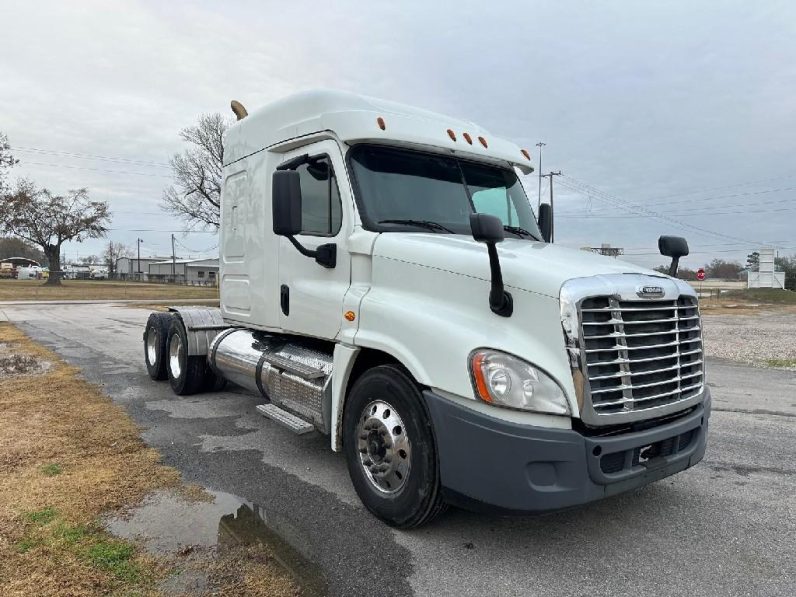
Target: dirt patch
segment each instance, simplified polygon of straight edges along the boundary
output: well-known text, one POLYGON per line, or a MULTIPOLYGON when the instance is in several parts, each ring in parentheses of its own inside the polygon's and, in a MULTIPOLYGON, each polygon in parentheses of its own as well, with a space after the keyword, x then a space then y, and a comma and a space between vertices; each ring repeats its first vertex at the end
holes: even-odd
MULTIPOLYGON (((18 375, 0 377, 0 595, 51 595, 162 594, 162 585, 177 569, 171 559, 152 556, 135 542, 116 538, 106 531, 101 521, 111 512, 122 512, 140 503, 152 491, 170 489, 190 498, 203 496, 198 488, 182 484, 178 471, 160 463, 160 453, 142 443, 139 430, 122 408, 112 403, 99 389, 81 379, 76 368, 64 364, 56 355, 35 344, 10 324, 0 324, 0 340, 11 354, 53 364, 50 369, 34 377, 18 375)), ((292 595, 297 591, 287 575, 274 572, 266 576, 274 580, 273 584, 251 590, 250 595, 292 595)), ((226 585, 225 578, 211 578, 206 591, 217 594, 248 594, 226 585)), ((269 557, 267 548, 260 546, 262 558, 269 557)), ((222 559, 205 564, 224 566, 222 559)))

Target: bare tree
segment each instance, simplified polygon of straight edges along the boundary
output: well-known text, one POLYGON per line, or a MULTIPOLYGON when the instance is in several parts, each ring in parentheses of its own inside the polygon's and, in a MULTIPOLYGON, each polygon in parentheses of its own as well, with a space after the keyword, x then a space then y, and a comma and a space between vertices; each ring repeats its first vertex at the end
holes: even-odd
POLYGON ((125 257, 132 257, 133 253, 132 249, 121 243, 114 243, 113 241, 109 241, 103 254, 104 260, 108 268, 108 272, 109 276, 113 276, 116 272, 116 264, 119 259, 125 257))
POLYGON ((197 125, 183 129, 179 135, 188 144, 188 148, 172 157, 170 162, 176 183, 164 191, 162 208, 166 211, 185 219, 190 226, 209 227, 219 228, 223 161, 223 149, 222 138, 230 123, 218 113, 201 115, 197 125))
POLYGON ((50 265, 51 273, 47 281, 47 285, 60 285, 61 273, 60 269, 62 244, 67 241, 81 242, 88 238, 99 238, 105 235, 110 218, 107 202, 91 201, 86 189, 69 191, 65 196, 53 195, 49 190, 36 187, 31 181, 21 180, 14 191, 6 195, 0 206, 0 227, 5 233, 28 241, 41 247, 50 265))
POLYGON ((18 162, 10 152, 10 146, 6 135, 0 132, 0 197, 1 199, 6 190, 6 185, 5 181, 6 171, 16 164, 18 162))

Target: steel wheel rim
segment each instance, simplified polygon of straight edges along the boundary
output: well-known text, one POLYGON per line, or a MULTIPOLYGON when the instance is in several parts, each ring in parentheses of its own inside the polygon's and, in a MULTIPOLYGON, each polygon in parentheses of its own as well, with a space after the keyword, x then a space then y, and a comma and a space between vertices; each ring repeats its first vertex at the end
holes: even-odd
POLYGON ((147 353, 147 357, 150 365, 155 365, 157 362, 157 349, 159 342, 159 334, 154 328, 150 328, 147 337, 146 347, 147 353))
POLYGON ((175 379, 180 377, 181 373, 181 359, 183 348, 182 340, 179 334, 174 334, 171 338, 169 345, 169 367, 172 375, 175 379))
POLYGON ((401 417, 394 407, 385 401, 377 400, 369 403, 361 412, 357 426, 357 447, 361 466, 366 477, 374 488, 383 494, 394 494, 400 492, 406 484, 411 468, 411 444, 401 417))

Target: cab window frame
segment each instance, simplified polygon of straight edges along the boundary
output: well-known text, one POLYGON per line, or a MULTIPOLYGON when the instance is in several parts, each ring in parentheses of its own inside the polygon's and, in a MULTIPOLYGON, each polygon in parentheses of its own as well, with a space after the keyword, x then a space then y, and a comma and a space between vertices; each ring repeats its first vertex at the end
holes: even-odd
MULTIPOLYGON (((298 172, 300 167, 307 167, 312 161, 326 160, 331 171, 331 178, 336 189, 337 201, 339 208, 339 220, 337 223, 337 228, 330 233, 322 233, 314 231, 300 231, 296 236, 301 236, 323 238, 333 238, 338 236, 343 228, 344 211, 342 197, 340 191, 339 179, 334 166, 331 155, 326 152, 310 155, 306 162, 293 169, 298 172)), ((304 209, 306 204, 304 200, 305 195, 302 188, 302 227, 303 225, 303 219, 304 209)), ((334 224, 333 217, 330 223, 334 224)), ((326 204, 331 206, 331 201, 326 204)))

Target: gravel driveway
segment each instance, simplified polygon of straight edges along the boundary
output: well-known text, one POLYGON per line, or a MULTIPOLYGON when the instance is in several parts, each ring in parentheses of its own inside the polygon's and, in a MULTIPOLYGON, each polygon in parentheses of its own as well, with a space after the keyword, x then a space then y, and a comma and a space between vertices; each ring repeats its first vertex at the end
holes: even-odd
POLYGON ((746 363, 758 367, 772 366, 772 361, 777 361, 775 367, 796 370, 796 311, 785 309, 765 310, 750 314, 703 314, 705 353, 710 356, 746 363))

